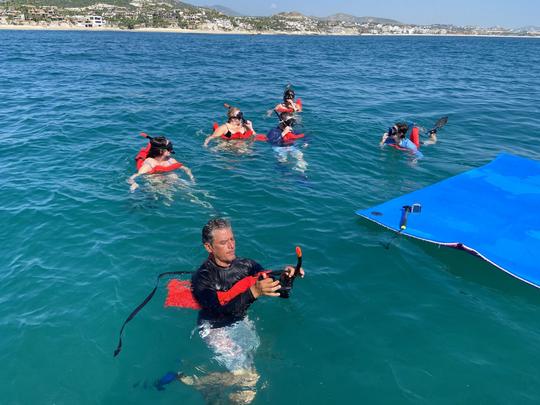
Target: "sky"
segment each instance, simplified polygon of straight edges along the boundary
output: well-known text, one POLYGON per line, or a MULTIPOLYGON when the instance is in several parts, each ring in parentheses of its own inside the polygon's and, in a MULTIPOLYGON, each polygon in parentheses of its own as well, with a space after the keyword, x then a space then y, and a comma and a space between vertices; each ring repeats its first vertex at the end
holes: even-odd
POLYGON ((244 15, 270 15, 285 11, 297 11, 306 15, 322 17, 337 13, 346 13, 360 17, 367 16, 394 19, 404 23, 421 24, 450 24, 462 26, 470 25, 486 27, 499 26, 510 28, 517 28, 531 25, 540 27, 540 0, 330 0, 188 0, 184 1, 196 5, 221 5, 232 9, 244 15))

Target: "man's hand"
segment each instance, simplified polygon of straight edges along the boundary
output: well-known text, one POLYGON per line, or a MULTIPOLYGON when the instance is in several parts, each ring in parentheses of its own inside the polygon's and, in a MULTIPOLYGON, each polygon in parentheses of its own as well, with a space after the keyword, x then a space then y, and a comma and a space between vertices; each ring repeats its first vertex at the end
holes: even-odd
POLYGON ((268 278, 266 274, 261 275, 263 278, 258 280, 250 289, 253 295, 256 299, 260 296, 270 296, 277 297, 281 295, 277 292, 281 287, 279 280, 275 280, 268 278))
MULTIPOLYGON (((289 277, 293 277, 295 272, 295 268, 292 266, 286 266, 284 270, 284 273, 289 277)), ((303 278, 305 273, 304 272, 303 268, 300 268, 299 271, 299 275, 296 275, 302 278, 303 278)))

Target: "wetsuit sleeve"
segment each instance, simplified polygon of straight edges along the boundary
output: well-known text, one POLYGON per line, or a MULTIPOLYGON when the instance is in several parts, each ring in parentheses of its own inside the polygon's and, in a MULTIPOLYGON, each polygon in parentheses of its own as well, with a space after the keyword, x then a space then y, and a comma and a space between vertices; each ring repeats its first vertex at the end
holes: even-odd
MULTIPOLYGON (((208 271, 200 271, 193 280, 192 287, 195 298, 202 308, 210 310, 213 314, 219 314, 223 316, 234 316, 243 313, 255 300, 249 288, 244 292, 240 294, 222 306, 217 295, 216 283, 213 279, 208 271)), ((254 275, 254 273, 249 275, 254 275)))

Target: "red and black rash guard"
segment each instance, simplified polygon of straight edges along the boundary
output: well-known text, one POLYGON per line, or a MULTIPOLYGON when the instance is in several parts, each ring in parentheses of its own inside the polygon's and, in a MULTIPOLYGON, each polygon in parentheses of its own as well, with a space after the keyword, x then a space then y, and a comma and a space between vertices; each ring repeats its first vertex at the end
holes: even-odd
POLYGON ((222 305, 218 297, 217 292, 222 291, 227 291, 236 283, 242 279, 251 276, 255 276, 263 270, 262 266, 252 260, 244 258, 236 258, 227 269, 219 266, 209 257, 199 268, 192 278, 192 290, 195 298, 202 308, 199 313, 199 324, 202 321, 209 321, 213 327, 222 327, 231 324, 244 318, 249 307, 255 300, 249 288, 226 303, 222 305))

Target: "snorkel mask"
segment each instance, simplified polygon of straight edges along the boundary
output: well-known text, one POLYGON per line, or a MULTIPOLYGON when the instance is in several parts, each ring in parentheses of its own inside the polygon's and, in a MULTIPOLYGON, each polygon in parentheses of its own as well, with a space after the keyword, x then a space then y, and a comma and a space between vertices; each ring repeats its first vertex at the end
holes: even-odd
POLYGON ((290 100, 294 100, 295 96, 295 94, 294 90, 290 89, 286 89, 284 93, 283 98, 285 102, 290 99, 290 100))
POLYGON ((173 149, 173 144, 169 139, 166 145, 164 145, 160 142, 156 141, 155 138, 150 138, 150 142, 152 147, 158 149, 162 150, 166 150, 170 152, 171 154, 175 154, 174 147, 173 149))
POLYGON ((230 121, 230 120, 235 118, 236 119, 240 120, 243 123, 241 124, 246 124, 247 121, 246 120, 242 112, 240 110, 236 115, 232 116, 229 117, 229 123, 230 121))

